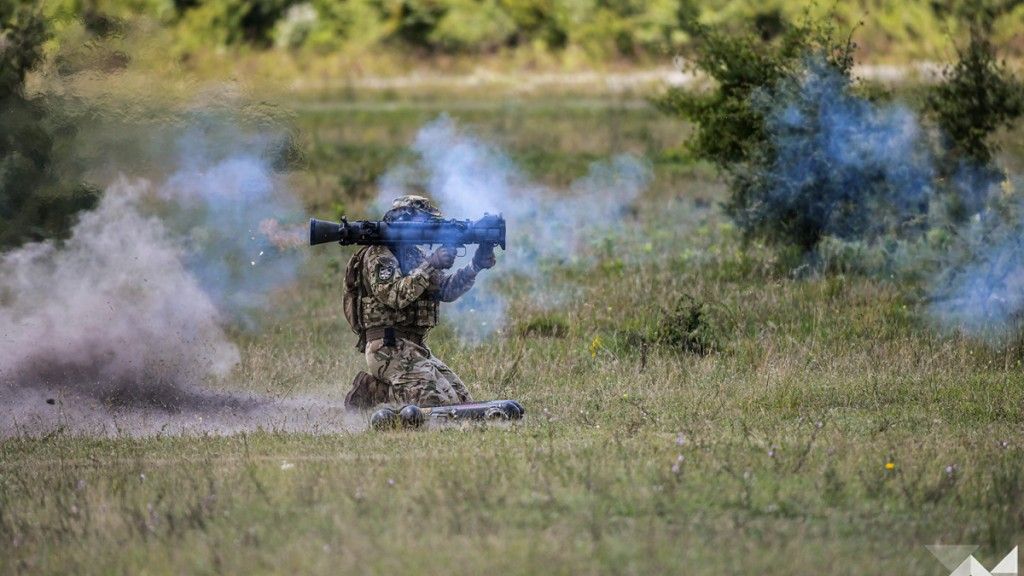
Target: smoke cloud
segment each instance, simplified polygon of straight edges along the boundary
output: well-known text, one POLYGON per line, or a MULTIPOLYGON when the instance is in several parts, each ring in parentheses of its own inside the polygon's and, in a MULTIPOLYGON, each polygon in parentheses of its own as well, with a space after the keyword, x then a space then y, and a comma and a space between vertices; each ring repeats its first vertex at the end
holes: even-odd
POLYGON ((573 262, 591 258, 588 243, 596 234, 609 230, 631 215, 631 206, 651 180, 651 169, 642 161, 630 155, 621 155, 591 165, 587 173, 572 183, 567 190, 554 190, 529 181, 501 149, 459 128, 449 116, 442 116, 420 129, 412 145, 415 161, 397 166, 381 177, 377 207, 382 212, 389 208, 395 197, 414 192, 416 185, 425 186, 430 196, 441 205, 446 217, 477 219, 485 213, 502 213, 508 223, 508 250, 499 257, 498 268, 479 274, 475 288, 457 301, 446 316, 454 325, 460 337, 471 340, 485 337, 505 327, 507 303, 496 281, 503 274, 514 274, 517 282, 530 284, 536 297, 530 303, 542 308, 551 308, 563 304, 568 295, 564 286, 558 289, 550 284, 544 272, 546 264, 573 262))
POLYGON ((293 281, 302 252, 289 250, 291 234, 277 219, 300 219, 301 207, 276 178, 266 152, 269 138, 239 136, 233 149, 212 155, 200 133, 182 135, 176 170, 160 183, 121 178, 107 189, 96 209, 83 214, 65 244, 49 241, 27 245, 0 256, 0 435, 42 433, 61 428, 77 433, 122 434, 224 432, 262 428, 316 430, 351 428, 356 425, 335 403, 298 399, 279 401, 252 395, 212 391, 208 386, 228 377, 241 355, 224 331, 228 327, 255 327, 255 314, 274 290, 293 281))
POLYGON ((753 208, 758 217, 796 214, 837 238, 859 242, 910 240, 909 249, 896 252, 894 266, 908 277, 926 276, 927 313, 940 327, 985 337, 1002 337, 1018 327, 1024 313, 1024 258, 1020 257, 1024 226, 1024 204, 1009 179, 1003 182, 1003 194, 997 192, 1004 177, 998 168, 961 163, 953 169, 938 170, 939 162, 947 161, 934 154, 933 135, 915 113, 899 103, 875 103, 851 93, 849 80, 819 60, 809 59, 800 78, 772 92, 772 98, 760 94, 756 103, 765 115, 767 130, 777 156, 769 168, 752 176, 768 189, 767 201, 753 208), (962 225, 949 217, 950 200, 967 216, 962 225), (950 240, 934 243, 935 233, 950 240), (944 172, 953 176, 943 179, 939 175, 944 172))
MULTIPOLYGON (((985 191, 995 199, 958 231, 956 241, 942 254, 944 265, 932 280, 930 288, 932 296, 928 311, 943 325, 994 340, 1001 340, 1020 333, 1024 312, 1024 201, 1016 191, 1018 187, 1008 178, 1003 184, 1003 194, 995 195, 985 191)), ((982 180, 980 186, 991 180, 982 180)))
POLYGON ((809 227, 840 238, 869 238, 895 231, 909 219, 927 212, 935 176, 934 163, 925 133, 915 114, 901 104, 875 104, 849 93, 849 80, 819 59, 807 59, 805 71, 794 85, 786 82, 770 95, 762 93, 755 96, 755 105, 762 110, 775 153, 774 161, 768 169, 753 175, 758 187, 767 190, 766 201, 751 208, 756 220, 798 211, 809 227))

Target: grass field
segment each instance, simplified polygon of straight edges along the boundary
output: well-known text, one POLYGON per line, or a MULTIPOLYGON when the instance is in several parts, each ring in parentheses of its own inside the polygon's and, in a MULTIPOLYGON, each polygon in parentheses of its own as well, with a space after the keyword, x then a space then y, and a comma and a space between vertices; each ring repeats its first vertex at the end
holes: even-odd
MULTIPOLYGON (((735 574, 948 574, 923 547, 928 544, 980 544, 979 559, 990 567, 1024 537, 1024 380, 1021 349, 936 332, 920 309, 915 288, 866 277, 792 274, 798 262, 742 241, 717 207, 725 188, 711 169, 666 152, 684 141, 688 128, 635 101, 597 99, 585 101, 433 102, 392 106, 304 103, 297 112, 308 166, 289 178, 312 214, 329 217, 338 209, 366 216, 376 177, 401 156, 418 128, 446 110, 463 125, 503 146, 531 178, 557 188, 586 172, 588 163, 625 150, 648 157, 656 177, 625 222, 639 234, 610 232, 583 249, 586 255, 544 270, 560 303, 511 278, 499 283, 512 311, 504 331, 479 343, 463 343, 450 325, 436 330, 431 348, 463 377, 477 398, 520 398, 529 414, 519 425, 403 432, 310 435, 261 432, 219 437, 88 438, 65 434, 0 440, 0 571, 7 573, 164 573, 735 574), (648 337, 675 324, 674 306, 685 295, 701 306, 713 352, 702 356, 648 337)), ((262 394, 301 394, 339 400, 361 361, 341 313, 339 281, 347 253, 328 248, 311 252, 298 282, 278 294, 261 330, 234 335, 244 353, 233 385, 262 394)))

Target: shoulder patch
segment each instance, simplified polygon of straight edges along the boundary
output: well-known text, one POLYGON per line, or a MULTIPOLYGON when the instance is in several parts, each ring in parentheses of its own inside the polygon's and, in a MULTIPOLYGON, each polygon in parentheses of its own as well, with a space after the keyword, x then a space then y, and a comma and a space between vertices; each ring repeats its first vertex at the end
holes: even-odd
POLYGON ((375 273, 375 278, 379 281, 384 282, 389 281, 394 277, 396 269, 394 263, 387 261, 378 262, 375 273))

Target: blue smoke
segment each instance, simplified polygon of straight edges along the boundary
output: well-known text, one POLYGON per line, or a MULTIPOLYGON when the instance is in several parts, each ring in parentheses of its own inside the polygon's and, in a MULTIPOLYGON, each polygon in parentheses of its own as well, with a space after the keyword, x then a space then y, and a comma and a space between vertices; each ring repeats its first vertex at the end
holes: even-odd
POLYGON ((765 115, 767 132, 776 153, 768 168, 739 173, 741 180, 765 199, 738 216, 775 225, 794 220, 842 240, 868 243, 898 239, 910 240, 913 247, 892 257, 909 278, 924 269, 927 279, 927 312, 939 326, 985 337, 1004 337, 1019 331, 1024 311, 1024 202, 996 165, 979 166, 961 161, 953 169, 939 170, 930 135, 914 112, 901 104, 877 104, 852 93, 850 80, 818 58, 808 58, 801 74, 755 96, 754 106, 765 115), (949 241, 929 244, 925 232, 931 230, 950 237, 949 241), (999 182, 1004 182, 1004 194, 997 194, 999 182))
MULTIPOLYGON (((413 142, 414 162, 397 166, 381 178, 377 209, 385 210, 394 198, 414 191, 416 185, 423 185, 449 217, 478 218, 486 212, 503 214, 508 222, 508 250, 498 253, 497 267, 478 276, 474 289, 455 302, 446 315, 459 338, 474 342, 506 327, 508 307, 499 278, 515 275, 517 285, 530 285, 531 306, 544 310, 564 305, 573 295, 563 284, 552 283, 545 272, 546 264, 593 259, 593 240, 597 234, 617 232, 617 225, 629 217, 631 205, 645 189, 651 178, 650 166, 631 155, 621 155, 591 164, 587 173, 573 182, 567 190, 554 190, 530 181, 501 148, 459 127, 450 117, 443 115, 421 128, 413 142)), ((471 256, 475 248, 470 247, 467 256, 471 256)))
POLYGON ((850 80, 818 58, 808 58, 804 72, 797 79, 783 82, 772 91, 756 94, 754 104, 765 116, 767 131, 775 152, 774 161, 767 169, 750 173, 753 188, 764 190, 765 202, 755 205, 745 217, 767 222, 797 213, 802 225, 841 238, 871 238, 891 231, 908 220, 927 211, 935 175, 934 165, 925 136, 914 113, 902 105, 877 105, 850 93, 850 80))
POLYGON ((944 266, 934 277, 929 288, 932 296, 929 311, 943 326, 996 340, 1020 333, 1024 310, 1024 199, 1014 191, 1020 187, 1020 183, 1015 187, 1009 179, 1005 181, 1004 195, 993 194, 994 182, 986 175, 970 174, 959 178, 963 181, 977 177, 976 184, 982 191, 972 190, 974 194, 993 197, 985 209, 957 231, 957 241, 943 255, 944 266))
POLYGON ((164 221, 175 234, 184 240, 184 262, 219 310, 243 325, 251 326, 255 319, 253 312, 265 306, 270 292, 294 280, 301 260, 301 252, 284 247, 266 232, 268 222, 302 222, 303 212, 300 203, 282 184, 273 171, 274 140, 266 135, 248 135, 229 129, 223 129, 231 134, 231 146, 221 147, 217 139, 197 130, 188 132, 179 139, 179 167, 159 189, 158 195, 168 203, 164 221))

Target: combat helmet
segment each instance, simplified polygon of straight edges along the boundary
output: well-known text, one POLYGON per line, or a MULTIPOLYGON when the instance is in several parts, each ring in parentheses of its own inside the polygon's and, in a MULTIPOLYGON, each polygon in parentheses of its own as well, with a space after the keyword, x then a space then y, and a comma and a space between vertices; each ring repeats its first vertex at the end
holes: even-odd
POLYGON ((395 221, 412 220, 425 218, 437 218, 441 217, 442 213, 428 198, 418 195, 404 195, 395 199, 390 210, 385 213, 383 219, 386 221, 395 221))

